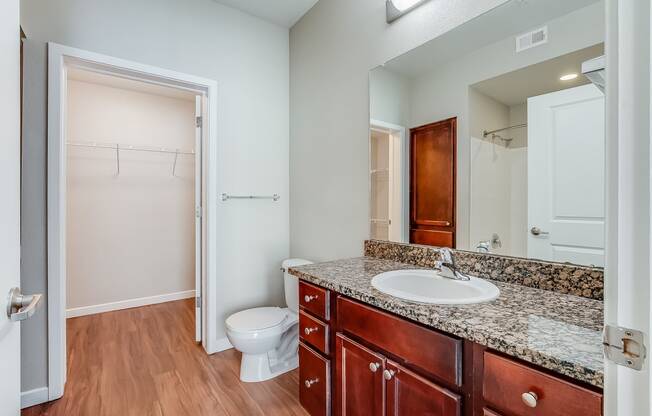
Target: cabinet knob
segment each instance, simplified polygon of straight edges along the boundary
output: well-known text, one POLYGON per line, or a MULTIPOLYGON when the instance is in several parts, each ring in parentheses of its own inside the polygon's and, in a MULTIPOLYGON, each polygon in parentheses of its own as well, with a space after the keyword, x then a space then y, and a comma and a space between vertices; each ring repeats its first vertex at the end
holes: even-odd
POLYGON ((370 371, 375 373, 378 369, 380 366, 380 364, 378 363, 370 363, 369 366, 370 371))
POLYGON ((316 299, 319 297, 315 295, 313 296, 305 295, 304 297, 304 301, 307 303, 311 302, 311 301, 316 299))
POLYGON ((392 379, 395 374, 395 371, 386 369, 385 371, 384 369, 383 375, 384 379, 388 381, 392 379))
POLYGON ((535 408, 537 406, 538 396, 536 393, 530 391, 530 392, 523 393, 521 396, 523 403, 527 406, 531 408, 535 408))
POLYGON ((308 388, 309 388, 314 384, 319 382, 319 379, 317 378, 313 379, 306 379, 304 382, 305 386, 308 388))
POLYGON ((318 327, 308 328, 307 326, 304 330, 305 335, 309 335, 313 332, 314 332, 318 331, 318 327))

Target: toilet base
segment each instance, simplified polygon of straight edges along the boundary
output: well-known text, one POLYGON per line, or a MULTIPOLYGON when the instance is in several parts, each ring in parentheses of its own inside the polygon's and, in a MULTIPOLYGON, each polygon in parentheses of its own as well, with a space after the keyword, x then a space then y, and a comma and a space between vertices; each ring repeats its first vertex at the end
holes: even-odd
POLYGON ((276 361, 270 356, 272 352, 263 354, 242 354, 240 377, 241 381, 246 382, 259 382, 269 380, 282 374, 295 369, 298 367, 298 355, 282 361, 273 362, 276 361))

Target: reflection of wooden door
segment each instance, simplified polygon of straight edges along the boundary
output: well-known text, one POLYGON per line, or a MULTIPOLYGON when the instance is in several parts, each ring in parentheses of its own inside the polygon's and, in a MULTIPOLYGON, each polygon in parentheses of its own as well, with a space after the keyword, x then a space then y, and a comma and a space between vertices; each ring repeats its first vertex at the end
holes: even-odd
POLYGON ((456 118, 453 118, 411 129, 410 134, 410 243, 430 245, 455 248, 456 186, 456 118))

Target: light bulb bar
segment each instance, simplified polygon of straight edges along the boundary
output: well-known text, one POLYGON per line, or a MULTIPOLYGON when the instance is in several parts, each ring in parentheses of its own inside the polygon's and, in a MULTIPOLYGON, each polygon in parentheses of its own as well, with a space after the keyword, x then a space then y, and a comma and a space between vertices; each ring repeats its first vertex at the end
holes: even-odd
POLYGON ((429 0, 386 0, 386 15, 387 23, 390 23, 413 10, 429 0))

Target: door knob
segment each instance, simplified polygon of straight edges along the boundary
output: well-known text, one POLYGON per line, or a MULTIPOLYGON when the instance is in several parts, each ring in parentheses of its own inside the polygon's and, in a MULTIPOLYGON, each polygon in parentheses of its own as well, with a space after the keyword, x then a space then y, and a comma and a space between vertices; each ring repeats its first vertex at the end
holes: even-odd
POLYGON ((25 320, 34 315, 42 297, 42 294, 28 295, 23 295, 19 288, 15 287, 10 290, 7 303, 7 315, 10 320, 14 322, 25 320))
POLYGON ((530 231, 532 235, 538 236, 541 235, 548 235, 549 233, 550 232, 542 231, 540 228, 536 227, 532 227, 530 231))
POLYGON ((383 375, 384 379, 388 381, 392 379, 395 374, 395 371, 393 370, 386 370, 388 369, 384 370, 383 375))
POLYGON ((373 362, 369 364, 369 367, 370 371, 375 373, 378 369, 379 369, 380 365, 379 363, 373 363, 373 362))

